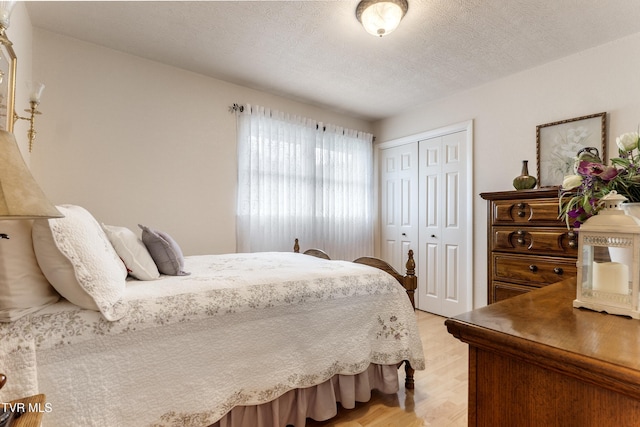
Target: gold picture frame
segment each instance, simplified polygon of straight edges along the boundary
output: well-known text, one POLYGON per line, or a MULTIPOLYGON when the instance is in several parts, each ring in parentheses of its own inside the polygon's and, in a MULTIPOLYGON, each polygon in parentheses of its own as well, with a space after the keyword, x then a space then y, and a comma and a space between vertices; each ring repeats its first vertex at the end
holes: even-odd
POLYGON ((537 171, 538 187, 546 187, 561 186, 565 175, 574 174, 573 169, 575 158, 580 150, 587 147, 594 147, 598 149, 600 157, 605 164, 607 160, 606 141, 606 112, 583 116, 536 126, 537 171))
POLYGON ((7 38, 3 30, 0 34, 0 129, 10 132, 13 132, 14 123, 15 105, 16 75, 17 63, 17 58, 11 42, 7 38))

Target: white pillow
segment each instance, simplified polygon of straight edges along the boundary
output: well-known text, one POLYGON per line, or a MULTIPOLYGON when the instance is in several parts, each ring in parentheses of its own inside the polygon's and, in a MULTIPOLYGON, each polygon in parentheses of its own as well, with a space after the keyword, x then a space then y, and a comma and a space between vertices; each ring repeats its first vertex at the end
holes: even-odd
POLYGON ((102 227, 116 252, 123 261, 128 270, 130 275, 140 280, 154 280, 160 277, 158 269, 155 263, 141 239, 136 236, 130 229, 123 227, 113 226, 102 224, 102 227))
POLYGON ((59 295, 49 283, 38 265, 35 255, 31 237, 33 220, 1 220, 0 225, 0 232, 8 235, 9 239, 0 239, 0 322, 10 322, 58 301, 59 295))
POLYGON ((89 212, 80 206, 64 205, 57 207, 65 217, 45 220, 35 220, 32 233, 35 255, 42 271, 54 288, 69 301, 83 308, 101 311, 106 319, 112 321, 117 320, 126 314, 126 306, 121 299, 125 290, 127 271, 124 264, 115 251, 102 228, 89 212))

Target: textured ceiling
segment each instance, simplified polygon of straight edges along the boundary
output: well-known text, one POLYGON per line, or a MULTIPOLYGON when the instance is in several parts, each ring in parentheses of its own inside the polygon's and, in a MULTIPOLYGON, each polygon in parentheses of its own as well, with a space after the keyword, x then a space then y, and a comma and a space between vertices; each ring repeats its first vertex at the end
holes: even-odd
POLYGON ((366 33, 354 16, 358 0, 334 1, 263 1, 127 2, 59 1, 27 2, 27 8, 34 26, 223 80, 370 120, 396 115, 411 108, 485 83, 637 32, 640 21, 640 0, 409 0, 409 10, 398 29, 387 37, 377 38, 366 33))

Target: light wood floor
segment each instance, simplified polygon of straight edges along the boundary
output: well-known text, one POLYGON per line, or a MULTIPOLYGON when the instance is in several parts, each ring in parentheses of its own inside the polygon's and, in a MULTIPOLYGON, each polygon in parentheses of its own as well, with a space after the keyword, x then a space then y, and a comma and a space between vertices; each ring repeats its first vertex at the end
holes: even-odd
MULTIPOLYGON (((425 426, 446 427, 452 426, 457 427, 467 426, 468 360, 468 352, 467 345, 461 342, 448 333, 444 324, 445 318, 417 310, 416 314, 426 360, 426 370, 415 372, 415 390, 406 392, 403 386, 397 394, 387 395, 375 392, 370 402, 359 404, 352 410, 340 409, 336 418, 323 422, 308 421, 307 427, 419 427, 425 426)), ((404 370, 401 369, 401 384, 404 385, 404 370)))

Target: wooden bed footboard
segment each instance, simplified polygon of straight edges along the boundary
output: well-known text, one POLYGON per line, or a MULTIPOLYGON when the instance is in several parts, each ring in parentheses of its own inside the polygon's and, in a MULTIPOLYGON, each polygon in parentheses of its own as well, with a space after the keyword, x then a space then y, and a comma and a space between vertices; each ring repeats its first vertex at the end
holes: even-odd
MULTIPOLYGON (((412 305, 415 311, 415 291, 417 288, 417 277, 415 274, 415 263, 413 250, 408 250, 408 259, 406 263, 406 274, 403 275, 398 272, 389 264, 381 259, 370 257, 362 257, 355 260, 353 262, 366 265, 383 270, 394 277, 405 289, 412 305)), ((405 388, 413 390, 415 386, 414 379, 414 374, 415 370, 411 367, 409 361, 403 361, 397 366, 400 367, 404 362, 406 375, 405 380, 405 388)), ((323 259, 331 260, 327 253, 319 249, 309 249, 303 253, 323 259)), ((294 253, 300 253, 299 239, 295 238, 294 253)))
MULTIPOLYGON (((352 262, 368 265, 382 270, 393 276, 405 289, 413 307, 415 310, 415 291, 417 288, 417 278, 415 274, 415 263, 413 250, 408 250, 408 259, 406 263, 406 274, 402 275, 389 264, 381 259, 370 257, 361 257, 352 262)), ((327 253, 319 249, 308 249, 303 253, 305 254, 328 260, 331 259, 327 253)), ((295 254, 300 252, 299 239, 295 238, 294 249, 295 254)))
POLYGON ((415 291, 417 288, 417 278, 415 274, 415 264, 413 250, 408 250, 408 259, 406 263, 406 275, 402 275, 386 262, 380 259, 371 257, 362 257, 355 260, 352 262, 368 265, 382 270, 393 276, 405 289, 409 298, 413 308, 415 309, 415 291))

